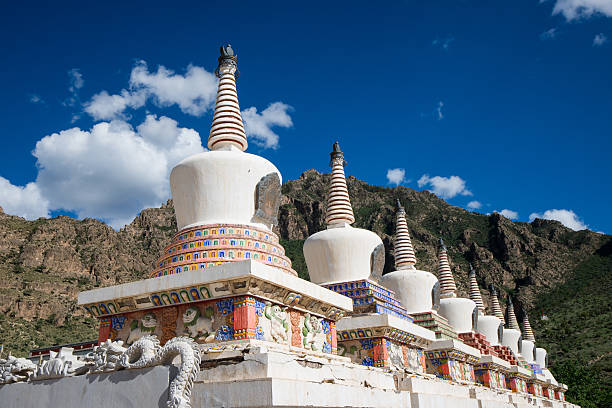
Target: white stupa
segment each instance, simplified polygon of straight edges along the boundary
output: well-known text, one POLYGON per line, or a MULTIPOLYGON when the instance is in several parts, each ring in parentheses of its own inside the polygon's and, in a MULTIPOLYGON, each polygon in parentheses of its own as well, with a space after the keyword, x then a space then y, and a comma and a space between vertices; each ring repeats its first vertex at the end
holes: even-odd
POLYGON ((475 327, 475 315, 477 311, 476 303, 470 299, 457 297, 457 290, 453 275, 451 270, 446 247, 442 239, 440 239, 440 246, 438 254, 439 262, 439 274, 438 279, 440 283, 440 306, 439 313, 448 320, 457 333, 465 333, 474 331, 475 327))
POLYGON ((296 275, 272 227, 276 224, 281 195, 282 176, 274 164, 262 157, 244 152, 248 145, 238 101, 236 86, 237 68, 237 58, 230 46, 222 47, 216 74, 219 78, 215 110, 208 141, 209 151, 190 156, 176 165, 170 174, 170 183, 177 223, 178 232, 157 263, 157 267, 150 276, 155 277, 207 268, 225 263, 252 259, 296 275))
MULTIPOLYGON (((507 314, 507 318, 508 328, 504 328, 503 332, 502 345, 507 347, 517 356, 521 356, 522 344, 522 337, 521 332, 515 313, 514 309, 513 304, 510 297, 508 297, 507 314)), ((493 297, 497 297, 493 287, 490 296, 493 297)))
POLYGON ((532 331, 529 321, 528 315, 526 311, 527 310, 523 310, 523 338, 521 342, 521 354, 527 363, 532 364, 536 364, 535 338, 532 331))
POLYGON ((395 249, 395 271, 386 274, 382 277, 381 282, 384 286, 396 293, 402 304, 410 314, 428 312, 434 307, 433 302, 433 289, 438 280, 432 273, 415 269, 416 259, 406 221, 406 214, 398 198, 397 203, 395 249))
POLYGON ((485 315, 485 309, 481 293, 478 286, 476 278, 476 273, 471 264, 470 265, 470 270, 469 274, 470 286, 469 294, 471 299, 475 302, 478 308, 478 319, 476 327, 476 331, 484 335, 491 346, 496 346, 500 345, 501 338, 503 338, 503 325, 501 321, 497 316, 485 315))
POLYGON ((344 171, 345 162, 343 153, 340 149, 338 142, 333 145, 330 163, 332 170, 330 190, 327 202, 326 220, 327 229, 313 234, 305 241, 303 250, 311 281, 320 285, 337 282, 343 282, 370 279, 373 269, 376 270, 375 275, 381 274, 384 263, 384 248, 382 240, 372 231, 352 227, 354 217, 347 186, 344 171))

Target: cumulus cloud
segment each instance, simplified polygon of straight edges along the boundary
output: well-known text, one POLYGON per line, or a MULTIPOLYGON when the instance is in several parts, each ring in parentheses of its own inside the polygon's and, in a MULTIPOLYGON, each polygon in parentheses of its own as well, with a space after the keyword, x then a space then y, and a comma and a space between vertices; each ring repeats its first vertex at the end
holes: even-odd
POLYGON ((518 218, 519 214, 515 211, 507 209, 504 209, 500 211, 493 211, 497 213, 498 213, 507 218, 511 220, 519 219, 518 218))
POLYGON ((386 176, 389 184, 393 184, 397 186, 405 181, 405 169, 401 168, 396 168, 394 169, 388 169, 386 176))
POLYGON ((589 18, 595 15, 601 15, 609 17, 612 17, 612 1, 608 0, 556 0, 553 10, 553 15, 561 14, 569 21, 589 18))
POLYGON ((129 89, 123 89, 117 94, 111 95, 104 90, 95 95, 85 105, 85 111, 97 120, 107 120, 124 117, 124 113, 127 108, 137 109, 143 106, 148 99, 161 108, 176 105, 185 113, 196 116, 200 116, 211 108, 216 96, 217 82, 215 75, 198 66, 189 65, 184 75, 178 74, 162 66, 157 67, 157 71, 150 72, 145 61, 139 61, 132 69, 129 82, 129 89))
MULTIPOLYGON (((149 101, 162 108, 176 105, 184 113, 195 116, 200 116, 213 108, 216 99, 217 85, 217 79, 215 75, 201 67, 189 65, 184 75, 176 73, 162 66, 157 67, 157 71, 150 71, 145 61, 139 61, 133 68, 131 72, 128 89, 122 89, 118 94, 109 94, 105 89, 94 95, 89 101, 84 104, 84 110, 96 120, 104 120, 108 121, 118 119, 125 120, 130 117, 127 113, 128 109, 137 109, 142 107, 149 101)), ((273 127, 279 127, 288 128, 294 126, 289 112, 294 108, 282 102, 275 102, 259 113, 255 106, 241 111, 245 126, 246 135, 257 145, 267 148, 279 148, 279 135, 273 131, 273 127)))
POLYGON ((578 216, 572 210, 562 209, 551 209, 546 211, 543 213, 531 213, 529 217, 530 223, 537 218, 549 220, 555 220, 560 222, 567 227, 575 231, 587 229, 589 227, 582 222, 578 216))
POLYGON ((292 107, 281 102, 276 102, 269 105, 266 109, 259 113, 255 107, 248 108, 242 111, 242 116, 245 126, 245 131, 248 137, 252 138, 255 144, 263 147, 276 149, 279 145, 279 136, 271 128, 276 126, 288 128, 294 125, 288 112, 292 110, 292 107))
POLYGON ((30 220, 49 216, 49 202, 42 196, 41 192, 36 183, 29 183, 24 187, 12 185, 7 179, 0 177, 0 207, 2 207, 5 213, 19 216, 30 220))
POLYGON ((457 176, 444 177, 438 176, 431 177, 425 173, 417 182, 419 187, 430 186, 430 191, 442 198, 449 199, 458 195, 471 196, 473 193, 466 188, 466 182, 461 178, 457 176))
POLYGON ((599 47, 606 43, 608 39, 607 38, 603 33, 599 33, 594 37, 592 45, 595 47, 599 47))
POLYGON ((125 118, 124 111, 129 107, 135 109, 144 106, 146 99, 146 94, 143 92, 130 92, 124 89, 120 94, 111 95, 104 90, 94 95, 90 101, 85 104, 84 110, 96 120, 110 120, 120 118, 125 118))
POLYGON ((23 188, 11 185, 6 179, 0 182, 1 199, 0 203, 7 213, 18 214, 30 219, 48 215, 48 211, 62 209, 75 212, 79 218, 90 217, 103 219, 116 229, 132 220, 142 208, 157 206, 170 196, 168 181, 169 172, 182 158, 203 151, 199 134, 195 130, 178 127, 177 122, 169 118, 150 115, 134 130, 126 121, 99 122, 90 130, 82 130, 76 127, 46 136, 37 143, 34 152, 39 170, 37 180, 23 188), (35 203, 39 203, 36 207, 31 208, 35 203))
POLYGON ((479 209, 483 206, 482 205, 479 201, 473 200, 475 201, 471 201, 467 204, 467 208, 471 210, 479 209))
POLYGON ((545 40, 549 40, 554 39, 557 35, 558 33, 557 28, 552 28, 540 34, 540 39, 544 41, 545 40))

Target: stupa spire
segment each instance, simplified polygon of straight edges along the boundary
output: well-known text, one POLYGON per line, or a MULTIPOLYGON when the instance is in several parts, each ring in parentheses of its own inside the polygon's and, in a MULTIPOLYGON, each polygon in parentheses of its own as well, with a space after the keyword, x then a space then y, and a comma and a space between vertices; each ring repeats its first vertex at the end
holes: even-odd
POLYGON ((415 269, 416 258, 409 233, 406 220, 406 214, 404 208, 402 207, 399 199, 397 199, 396 229, 395 242, 395 266, 396 270, 415 269))
POLYGON ((237 68, 237 57, 229 44, 220 48, 221 55, 218 59, 219 64, 215 72, 219 79, 218 90, 216 100, 215 110, 208 141, 208 148, 212 150, 219 150, 225 148, 234 147, 240 150, 245 151, 248 145, 238 101, 235 78, 239 77, 239 72, 237 68))
POLYGON ((528 340, 534 342, 535 344, 535 339, 529 320, 528 315, 526 310, 523 310, 523 336, 524 340, 528 340))
POLYGON ((512 301, 510 297, 508 297, 508 302, 507 311, 506 309, 507 316, 508 328, 511 329, 519 330, 520 332, 520 327, 517 320, 514 309, 512 301))
POLYGON ((470 285, 469 290, 469 295, 470 299, 476 303, 479 313, 480 314, 484 315, 485 311, 485 307, 483 301, 480 290, 477 283, 475 270, 473 268, 471 262, 469 265, 470 269, 468 277, 469 276, 470 285))
POLYGON ((344 159, 344 154, 340 149, 339 143, 335 142, 333 146, 333 150, 330 154, 330 165, 332 168, 331 182, 329 194, 327 202, 326 221, 328 227, 332 225, 345 223, 352 224, 355 220, 349 196, 344 170, 346 163, 344 159))
POLYGON ((505 320, 503 314, 499 301, 498 296, 498 294, 494 286, 491 283, 490 288, 490 302, 493 315, 501 320, 502 324, 505 324, 505 320))
POLYGON ((450 266, 447 253, 447 249, 442 239, 440 239, 440 245, 438 253, 439 264, 438 269, 438 278, 440 285, 440 297, 444 298, 457 297, 457 289, 452 272, 450 266))

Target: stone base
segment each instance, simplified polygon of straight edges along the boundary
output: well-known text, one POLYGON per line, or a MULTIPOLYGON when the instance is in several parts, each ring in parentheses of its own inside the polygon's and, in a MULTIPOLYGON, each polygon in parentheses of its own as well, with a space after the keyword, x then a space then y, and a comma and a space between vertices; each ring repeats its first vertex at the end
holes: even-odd
POLYGON ((447 319, 434 311, 422 313, 413 314, 414 323, 420 326, 428 329, 434 332, 438 340, 445 339, 459 339, 458 335, 450 325, 447 319))
MULTIPOLYGON (((500 390, 492 390, 476 385, 442 380, 429 375, 419 375, 354 364, 348 358, 321 353, 310 352, 290 346, 270 344, 256 340, 229 342, 215 348, 202 345, 201 371, 197 374, 191 394, 191 407, 225 407, 248 408, 273 407, 336 407, 467 408, 528 408, 539 407, 572 408, 576 405, 500 390)), ((91 408, 166 407, 169 383, 178 373, 173 366, 125 370, 106 374, 95 374, 26 383, 0 385, 0 399, 3 408, 73 407, 87 406, 91 408)))

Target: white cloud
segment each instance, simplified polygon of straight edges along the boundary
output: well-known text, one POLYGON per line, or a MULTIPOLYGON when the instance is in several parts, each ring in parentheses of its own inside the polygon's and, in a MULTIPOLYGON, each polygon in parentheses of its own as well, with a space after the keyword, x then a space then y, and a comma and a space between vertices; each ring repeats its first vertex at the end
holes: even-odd
POLYGON ((96 120, 110 120, 120 118, 125 118, 124 112, 128 107, 136 109, 145 105, 146 95, 144 92, 130 92, 124 89, 120 94, 111 95, 104 90, 93 96, 91 100, 84 105, 84 110, 96 120))
POLYGON ((441 47, 442 49, 447 50, 452 42, 454 41, 454 37, 450 36, 448 36, 448 37, 440 39, 441 38, 436 38, 436 39, 432 41, 432 45, 441 47))
POLYGON ((83 75, 81 74, 79 69, 75 68, 69 70, 68 73, 70 80, 70 84, 69 91, 72 93, 76 92, 76 90, 80 89, 83 87, 84 83, 83 75))
MULTIPOLYGON (((163 116, 159 118, 149 115, 136 131, 125 121, 102 122, 97 124, 89 131, 73 128, 49 135, 38 142, 33 153, 38 160, 39 171, 35 186, 47 201, 50 209, 62 209, 75 212, 79 218, 92 217, 106 220, 113 228, 118 228, 130 222, 141 209, 158 205, 170 196, 168 178, 170 169, 184 157, 203 151, 199 134, 191 129, 179 128, 176 121, 163 116)), ((6 211, 13 206, 3 205, 6 211)))
POLYGON ((553 15, 561 14, 569 21, 588 18, 598 14, 609 17, 612 17, 612 1, 608 0, 556 0, 553 10, 553 15))
POLYGON ((601 46, 605 43, 606 43, 608 39, 607 38, 603 33, 599 33, 594 37, 592 45, 595 47, 597 47, 601 46))
POLYGON ((405 169, 401 168, 397 168, 393 169, 388 169, 387 174, 386 176, 389 184, 393 184, 397 186, 405 181, 405 169))
POLYGON ((471 201, 467 204, 467 208, 471 210, 479 209, 483 206, 482 205, 479 201, 477 201, 473 200, 475 201, 471 201))
POLYGON ((555 220, 560 222, 567 227, 576 231, 581 230, 588 229, 587 225, 582 222, 577 215, 572 210, 560 209, 551 209, 546 211, 543 213, 531 213, 529 217, 530 223, 537 218, 549 220, 555 220))
POLYGON ((29 98, 29 101, 34 104, 44 104, 44 101, 39 95, 35 94, 31 94, 29 98))
POLYGON ((199 116, 211 109, 216 97, 217 85, 217 79, 213 73, 208 72, 201 67, 188 65, 185 75, 177 74, 163 66, 159 66, 156 72, 149 72, 146 62, 140 60, 132 69, 129 82, 129 89, 122 89, 119 94, 112 95, 104 90, 93 96, 91 100, 85 103, 85 111, 96 120, 108 120, 125 117, 124 113, 127 108, 137 109, 143 106, 147 100, 152 100, 158 107, 168 107, 176 104, 185 113, 195 116, 199 116))
POLYGON ((41 191, 35 183, 29 183, 24 187, 12 185, 7 179, 0 177, 0 207, 2 207, 5 213, 19 216, 31 220, 41 217, 49 217, 49 202, 41 195, 41 191))
POLYGON ((554 39, 557 35, 558 33, 557 28, 552 28, 540 34, 540 39, 544 41, 545 40, 550 40, 554 39))
POLYGON ((444 117, 443 113, 442 112, 442 108, 444 107, 444 103, 441 101, 440 100, 436 109, 436 117, 438 120, 442 120, 444 117))
POLYGON ((130 89, 142 90, 152 97, 158 106, 165 107, 176 105, 185 113, 196 116, 201 115, 210 109, 216 97, 217 87, 217 79, 215 75, 198 66, 188 65, 185 75, 176 74, 163 66, 159 66, 156 72, 149 73, 146 62, 140 61, 132 70, 130 78, 130 89))
POLYGON ((271 130, 272 126, 278 126, 288 128, 293 126, 292 120, 288 112, 292 110, 292 107, 281 102, 276 102, 269 105, 266 109, 259 113, 255 107, 248 108, 242 111, 242 116, 245 126, 245 131, 250 138, 258 145, 268 148, 276 149, 279 145, 279 136, 271 130))
POLYGON ((443 177, 439 176, 431 177, 425 173, 417 182, 419 187, 422 187, 427 185, 431 186, 431 191, 440 197, 445 199, 449 199, 459 195, 471 196, 473 193, 466 188, 466 182, 458 176, 443 177))
POLYGON ((500 211, 493 211, 497 213, 498 213, 507 218, 511 220, 513 220, 517 219, 519 215, 518 212, 512 210, 506 209, 504 209, 500 211))

